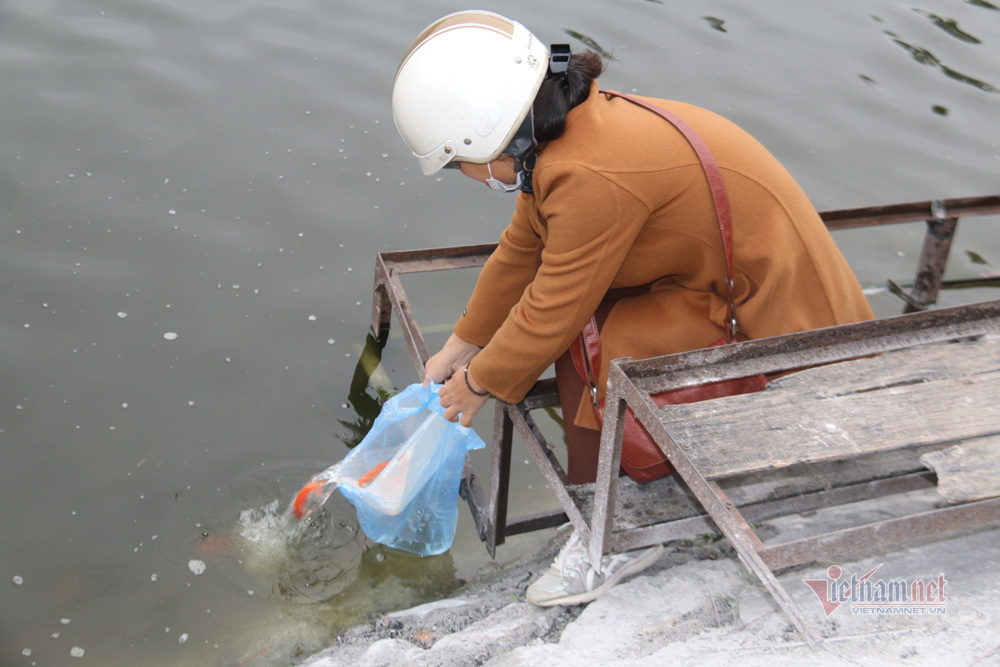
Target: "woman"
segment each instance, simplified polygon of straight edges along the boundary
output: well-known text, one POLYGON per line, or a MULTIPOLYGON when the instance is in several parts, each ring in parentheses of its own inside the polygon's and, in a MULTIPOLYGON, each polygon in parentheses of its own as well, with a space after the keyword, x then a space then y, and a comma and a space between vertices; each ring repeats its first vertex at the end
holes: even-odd
MULTIPOLYGON (((440 394, 446 417, 468 426, 490 396, 517 403, 546 369, 555 362, 569 444, 568 475, 573 483, 594 481, 600 431, 590 401, 564 355, 592 315, 598 314, 603 352, 597 386, 603 395, 610 359, 628 356, 638 359, 706 347, 724 336, 729 302, 724 254, 713 200, 700 160, 683 135, 663 118, 624 99, 600 92, 596 80, 604 64, 593 52, 570 55, 566 45, 554 45, 551 52, 520 24, 487 12, 464 12, 444 17, 421 33, 404 57, 393 85, 393 112, 397 127, 427 175, 450 167, 497 190, 519 192, 513 218, 483 269, 465 311, 444 346, 426 365, 427 379, 445 383, 440 394)), ((733 279, 741 336, 751 339, 869 319, 873 316, 858 283, 812 205, 791 176, 766 149, 739 127, 712 112, 676 101, 651 100, 681 118, 703 138, 721 168, 732 212, 733 279)), ((607 557, 599 573, 590 569, 579 541, 572 537, 550 571, 528 589, 528 600, 540 604, 573 604, 595 598, 620 579, 653 563, 661 548, 607 557)))

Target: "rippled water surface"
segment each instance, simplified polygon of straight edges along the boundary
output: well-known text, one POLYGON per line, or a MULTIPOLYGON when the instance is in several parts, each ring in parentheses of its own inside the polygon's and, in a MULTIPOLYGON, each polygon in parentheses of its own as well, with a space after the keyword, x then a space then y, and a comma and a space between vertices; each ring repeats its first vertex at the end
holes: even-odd
MULTIPOLYGON (((450 1, 318 2, 311 0, 5 0, 0 9, 0 664, 284 665, 326 645, 343 627, 385 611, 443 597, 490 564, 464 511, 455 545, 448 555, 421 559, 379 547, 360 535, 352 509, 337 493, 308 526, 285 525, 286 505, 303 481, 342 457, 370 423, 380 394, 416 381, 402 340, 392 337, 381 360, 367 347, 374 253, 383 250, 489 242, 505 225, 513 204, 452 173, 424 179, 395 132, 388 102, 394 68, 407 44, 432 19, 465 6, 450 1)), ((521 19, 543 40, 591 46, 612 56, 605 87, 685 100, 719 111, 747 127, 789 167, 821 210, 994 193, 1000 190, 1000 8, 986 0, 907 2, 710 2, 512 0, 481 5, 521 19)), ((876 285, 911 277, 924 228, 919 224, 836 235, 881 316, 900 310, 876 285)), ((462 309, 474 276, 414 277, 412 302, 433 348, 462 309)), ((948 275, 963 278, 1000 265, 996 217, 962 223, 948 275)), ((515 512, 546 508, 554 502, 531 467, 515 452, 515 512)), ((945 293, 945 304, 997 297, 994 289, 945 293)), ((500 548, 500 559, 510 559, 542 538, 527 536, 500 548)), ((476 425, 487 441, 491 422, 485 412, 476 425)))

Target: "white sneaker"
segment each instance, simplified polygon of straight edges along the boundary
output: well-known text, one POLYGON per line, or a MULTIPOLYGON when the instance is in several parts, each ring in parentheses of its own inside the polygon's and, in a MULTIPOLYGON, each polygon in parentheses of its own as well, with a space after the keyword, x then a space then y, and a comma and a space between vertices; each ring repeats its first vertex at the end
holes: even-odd
POLYGON ((597 573, 590 565, 586 550, 575 530, 545 574, 527 588, 526 595, 528 602, 540 606, 569 605, 581 604, 598 598, 625 577, 642 571, 654 563, 662 554, 664 549, 661 544, 642 550, 638 550, 606 556, 602 559, 601 572, 597 573))

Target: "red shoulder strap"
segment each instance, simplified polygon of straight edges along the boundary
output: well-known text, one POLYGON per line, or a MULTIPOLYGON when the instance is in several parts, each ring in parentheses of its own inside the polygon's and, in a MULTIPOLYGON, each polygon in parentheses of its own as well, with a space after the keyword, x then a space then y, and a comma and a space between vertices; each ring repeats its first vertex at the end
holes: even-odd
MULTIPOLYGON (((623 99, 658 114, 677 128, 689 143, 701 162, 710 190, 721 236, 726 268, 726 279, 728 295, 728 314, 725 338, 727 343, 735 342, 738 330, 733 280, 732 217, 727 193, 721 171, 709 147, 695 130, 677 115, 659 106, 638 98, 617 92, 601 90, 603 94, 623 99)), ((571 347, 571 354, 576 371, 585 384, 590 386, 596 403, 596 385, 601 363, 601 347, 595 318, 591 317, 581 334, 571 347)))
POLYGON ((709 185, 721 235, 726 265, 729 308, 726 336, 726 342, 735 342, 737 331, 736 311, 733 279, 732 252, 732 220, 729 202, 721 171, 708 146, 696 131, 677 115, 659 106, 638 98, 613 91, 601 91, 603 94, 621 98, 656 113, 672 124, 681 132, 698 156, 709 185))

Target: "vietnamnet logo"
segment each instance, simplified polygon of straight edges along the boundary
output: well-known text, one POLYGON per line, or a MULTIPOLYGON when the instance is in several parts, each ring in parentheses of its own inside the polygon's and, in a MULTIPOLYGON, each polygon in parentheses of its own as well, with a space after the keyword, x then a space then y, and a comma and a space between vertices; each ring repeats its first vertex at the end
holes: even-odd
POLYGON ((874 579, 873 575, 883 566, 879 565, 863 575, 846 575, 839 566, 833 565, 827 570, 827 579, 803 579, 804 583, 815 593, 828 617, 842 605, 848 605, 854 614, 944 614, 946 606, 945 586, 947 582, 942 573, 935 579, 921 580, 889 579, 874 579))

